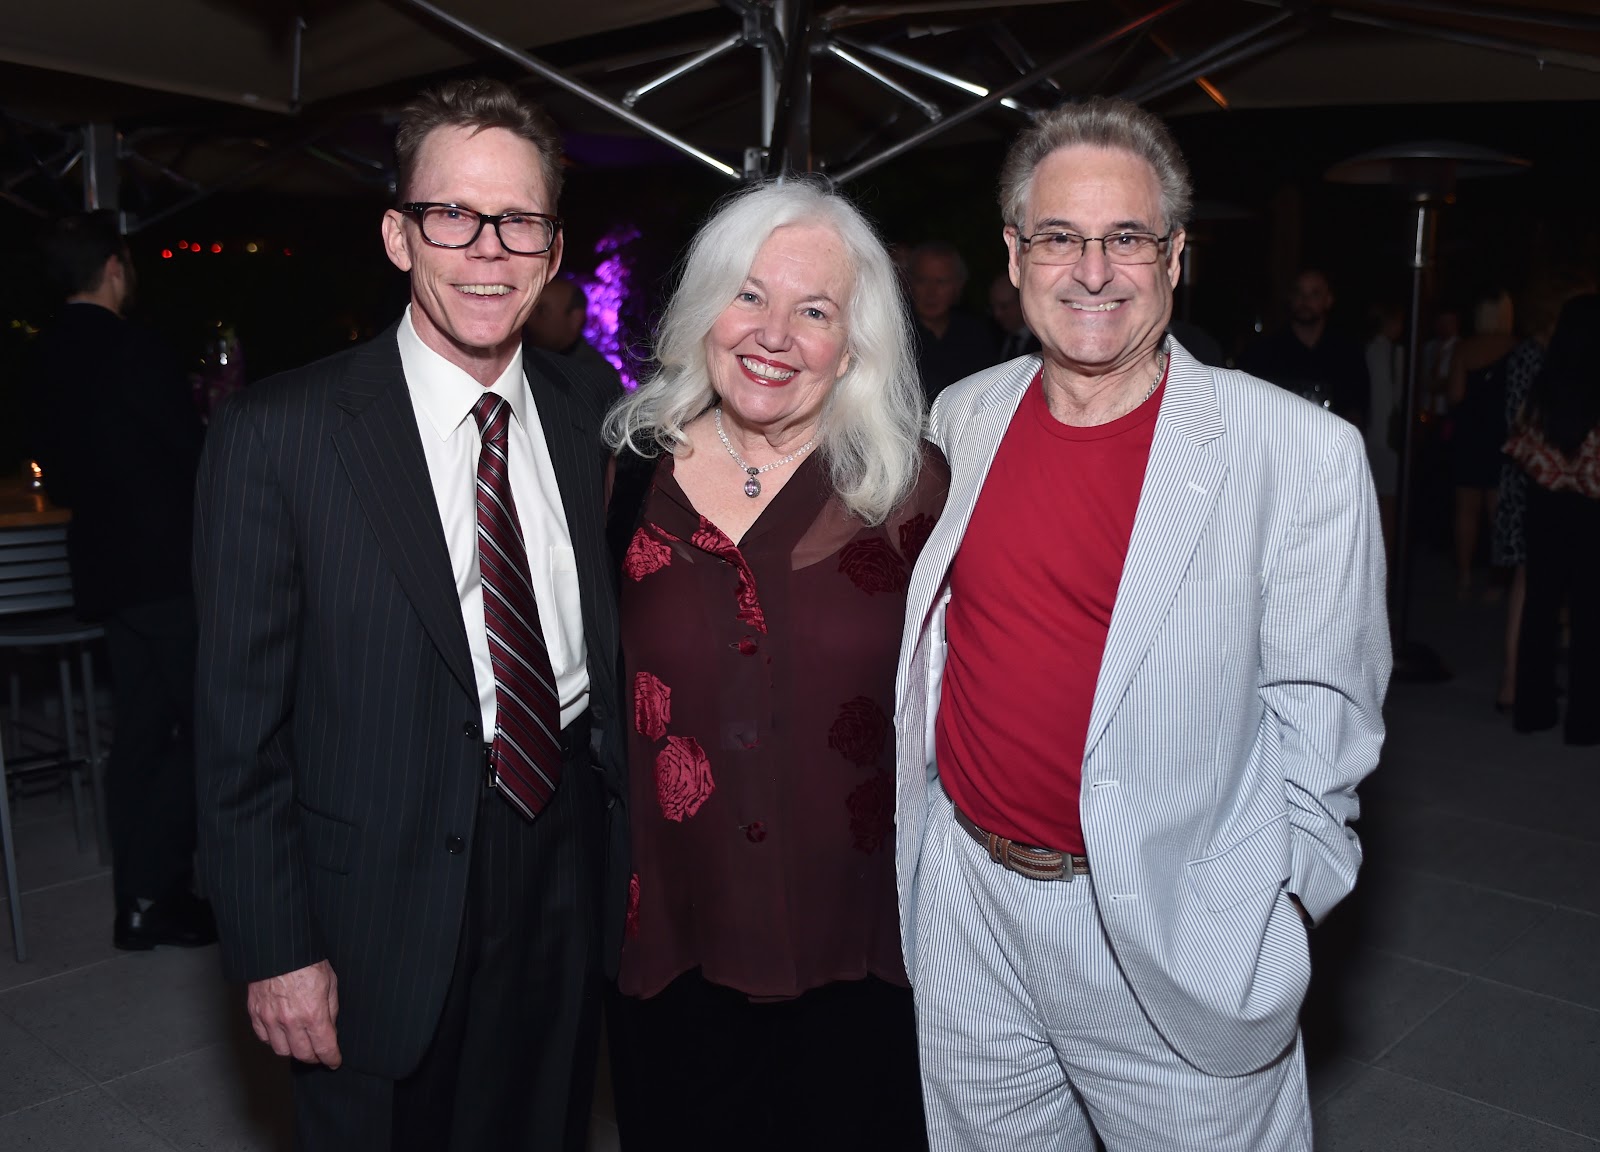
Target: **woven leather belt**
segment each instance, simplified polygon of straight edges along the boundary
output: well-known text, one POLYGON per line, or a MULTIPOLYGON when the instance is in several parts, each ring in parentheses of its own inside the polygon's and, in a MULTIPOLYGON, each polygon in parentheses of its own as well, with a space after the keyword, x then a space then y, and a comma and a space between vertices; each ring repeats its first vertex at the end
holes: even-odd
POLYGON ((1070 882, 1074 877, 1089 874, 1087 857, 1018 843, 981 829, 957 807, 952 805, 955 820, 986 852, 994 862, 1028 879, 1047 881, 1061 880, 1070 882))

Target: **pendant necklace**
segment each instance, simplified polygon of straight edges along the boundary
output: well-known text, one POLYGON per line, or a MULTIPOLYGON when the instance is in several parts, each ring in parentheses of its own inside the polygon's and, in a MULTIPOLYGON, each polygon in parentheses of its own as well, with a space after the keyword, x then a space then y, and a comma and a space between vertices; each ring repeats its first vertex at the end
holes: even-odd
POLYGON ((763 490, 757 476, 763 473, 790 463, 810 450, 816 443, 815 436, 793 452, 780 459, 759 467, 749 465, 733 447, 723 428, 721 410, 719 405, 714 414, 716 435, 735 462, 746 474, 743 489, 744 494, 751 499, 758 498, 763 490))

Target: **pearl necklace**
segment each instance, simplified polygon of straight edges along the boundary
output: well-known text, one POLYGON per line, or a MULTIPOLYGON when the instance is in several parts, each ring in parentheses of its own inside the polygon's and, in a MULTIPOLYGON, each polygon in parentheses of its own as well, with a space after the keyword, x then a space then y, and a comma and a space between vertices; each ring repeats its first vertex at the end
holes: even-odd
POLYGON ((720 441, 739 468, 747 474, 742 488, 745 495, 752 499, 758 498, 763 490, 757 477, 763 473, 790 463, 811 449, 816 443, 816 436, 809 440, 799 448, 780 459, 759 467, 749 465, 733 447, 723 428, 721 409, 719 405, 715 410, 714 416, 716 433, 720 441))

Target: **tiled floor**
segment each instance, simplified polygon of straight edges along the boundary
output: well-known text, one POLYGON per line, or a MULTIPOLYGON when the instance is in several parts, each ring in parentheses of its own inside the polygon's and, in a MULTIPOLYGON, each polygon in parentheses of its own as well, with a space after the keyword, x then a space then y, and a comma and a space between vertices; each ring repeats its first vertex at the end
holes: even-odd
MULTIPOLYGON (((1394 686, 1384 766, 1363 791, 1367 865, 1356 894, 1315 934, 1316 977, 1305 1017, 1318 1145, 1322 1152, 1595 1152, 1600 1149, 1600 749, 1566 749, 1552 733, 1518 738, 1492 709, 1499 605, 1424 603, 1412 632, 1436 645, 1458 673, 1450 684, 1394 686)), ((92 853, 77 852, 66 800, 51 794, 20 800, 15 817, 31 960, 22 966, 0 951, 0 1147, 7 1150, 286 1149, 284 1070, 247 1032, 236 993, 221 983, 213 950, 120 954, 109 948, 110 880, 92 853)), ((593 1147, 615 1147, 615 1131, 600 1103, 593 1147)))

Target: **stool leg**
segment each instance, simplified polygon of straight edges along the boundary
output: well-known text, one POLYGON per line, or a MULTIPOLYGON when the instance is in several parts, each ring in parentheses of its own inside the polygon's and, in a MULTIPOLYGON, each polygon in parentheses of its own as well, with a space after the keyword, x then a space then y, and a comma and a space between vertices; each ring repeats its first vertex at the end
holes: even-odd
POLYGON ((20 756, 21 740, 21 677, 19 672, 13 670, 9 677, 9 701, 11 725, 10 732, 10 751, 13 756, 20 756))
POLYGON ((22 921, 20 887, 16 870, 13 832, 9 800, 9 790, 5 775, 4 752, 0 747, 0 844, 6 876, 15 958, 20 964, 27 961, 27 952, 22 921))
POLYGON ((81 671, 86 703, 85 707, 91 783, 99 861, 103 865, 110 866, 111 860, 105 781, 105 766, 99 742, 96 690, 93 670, 92 653, 86 644, 81 651, 81 671))
POLYGON ((81 853, 85 848, 86 832, 83 811, 81 767, 79 760, 75 703, 73 697, 69 658, 63 653, 58 661, 64 732, 68 764, 68 776, 71 787, 77 850, 81 853))

